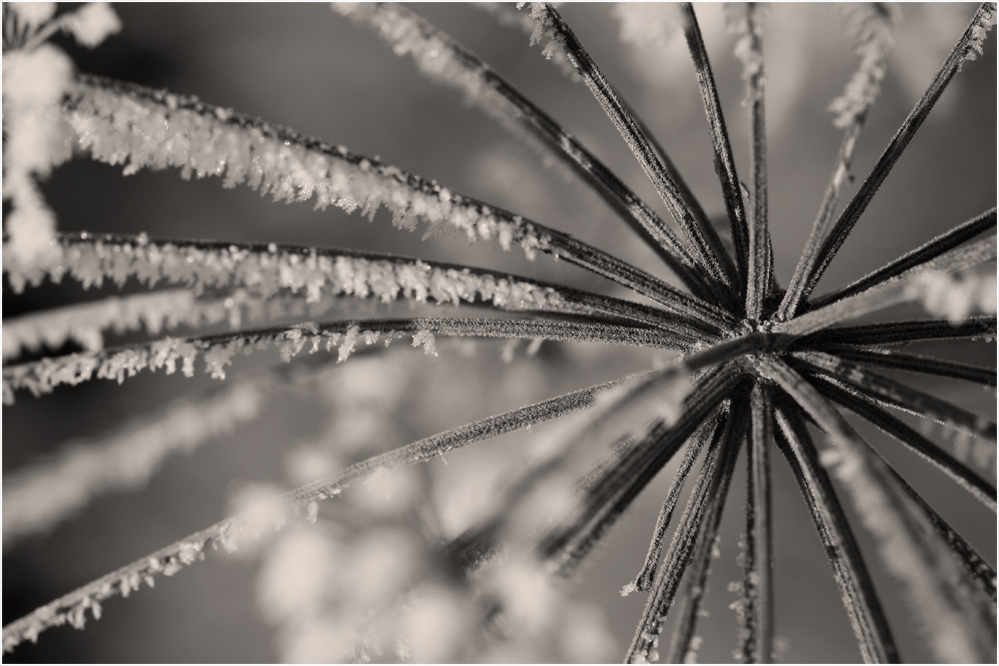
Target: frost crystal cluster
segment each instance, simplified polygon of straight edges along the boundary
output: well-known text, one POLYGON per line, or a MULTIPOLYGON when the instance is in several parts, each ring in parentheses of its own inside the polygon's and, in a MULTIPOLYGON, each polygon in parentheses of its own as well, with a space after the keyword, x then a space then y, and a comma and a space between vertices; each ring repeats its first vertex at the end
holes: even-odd
MULTIPOLYGON (((863 661, 896 662, 909 655, 892 630, 914 620, 935 660, 994 664, 996 657, 996 568, 896 468, 894 453, 885 455, 853 424, 866 421, 940 472, 954 490, 995 514, 996 419, 896 379, 896 371, 939 377, 996 390, 995 367, 924 355, 918 343, 950 341, 977 358, 996 335, 996 207, 989 208, 850 284, 820 293, 820 280, 954 77, 988 49, 997 6, 979 5, 923 94, 852 194, 854 155, 886 76, 901 12, 891 4, 854 4, 841 11, 857 67, 829 108, 843 138, 803 251, 786 286, 775 273, 768 177, 766 42, 778 8, 734 4, 725 11, 743 81, 749 141, 746 165, 738 165, 705 40, 692 4, 614 8, 623 40, 639 47, 685 42, 704 113, 724 211, 721 224, 709 216, 682 174, 552 3, 483 6, 480 18, 505 26, 591 92, 660 198, 665 218, 573 134, 468 49, 410 9, 389 3, 337 3, 329 15, 369 30, 434 83, 451 88, 555 167, 597 193, 673 276, 665 280, 579 238, 346 148, 196 97, 75 71, 72 61, 49 38, 62 31, 89 49, 123 28, 108 4, 6 3, 3 8, 4 276, 17 298, 48 284, 126 292, 3 319, 3 408, 96 379, 124 382, 145 371, 192 377, 202 368, 214 389, 167 404, 107 435, 82 437, 3 474, 3 549, 70 519, 99 496, 139 489, 175 454, 188 454, 289 402, 319 405, 319 434, 280 437, 293 489, 257 482, 232 492, 233 515, 84 585, 3 627, 5 653, 65 623, 79 629, 105 612, 103 604, 181 572, 219 550, 260 561, 255 596, 282 658, 294 662, 414 660, 418 662, 608 660, 614 644, 601 610, 572 590, 586 562, 660 471, 676 463, 647 549, 621 593, 646 597, 625 661, 693 662, 716 639, 699 636, 726 506, 737 505, 743 527, 737 561, 735 659, 749 663, 774 662, 786 648, 776 596, 774 468, 786 462, 817 532, 863 661), (395 227, 431 238, 441 231, 581 268, 602 285, 583 289, 471 265, 339 248, 59 230, 38 183, 73 156, 122 167, 125 176, 149 169, 250 188, 279 202, 307 202, 375 219, 385 207, 395 227), (542 399, 553 372, 576 364, 616 370, 616 378, 542 399), (448 409, 475 408, 476 391, 516 393, 521 406, 454 427, 448 409), (525 434, 523 451, 511 445, 484 465, 456 456, 449 486, 446 454, 514 431, 525 434), (493 354, 486 339, 500 342, 487 383, 444 373, 449 356, 493 354), (601 358, 611 345, 658 353, 634 375, 601 358), (889 613, 878 590, 902 596, 915 619, 889 613), (420 413, 439 432, 401 446, 419 431, 405 415, 420 413), (745 497, 732 493, 744 460, 745 497), (871 555, 892 583, 875 583, 871 555), (258 351, 251 371, 238 359, 258 351)), ((880 221, 897 234, 905 219, 880 221)))

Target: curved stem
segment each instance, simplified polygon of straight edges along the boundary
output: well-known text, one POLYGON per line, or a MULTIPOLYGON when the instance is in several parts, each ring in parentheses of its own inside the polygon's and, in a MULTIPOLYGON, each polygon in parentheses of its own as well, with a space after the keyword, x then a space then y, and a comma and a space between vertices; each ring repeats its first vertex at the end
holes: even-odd
POLYGON ((395 225, 412 230, 416 219, 426 220, 432 229, 446 224, 467 235, 470 241, 495 239, 505 250, 519 243, 530 258, 539 251, 568 261, 632 289, 675 310, 689 307, 703 314, 707 321, 725 321, 728 317, 720 308, 684 293, 661 280, 567 234, 481 202, 374 159, 238 112, 204 103, 195 97, 175 94, 95 76, 81 75, 64 106, 67 119, 77 133, 80 145, 96 159, 114 164, 127 163, 126 174, 145 168, 181 167, 182 176, 224 175, 228 186, 245 183, 280 200, 304 201, 315 195, 320 208, 333 204, 349 212, 359 209, 372 217, 381 205, 391 210, 395 225))

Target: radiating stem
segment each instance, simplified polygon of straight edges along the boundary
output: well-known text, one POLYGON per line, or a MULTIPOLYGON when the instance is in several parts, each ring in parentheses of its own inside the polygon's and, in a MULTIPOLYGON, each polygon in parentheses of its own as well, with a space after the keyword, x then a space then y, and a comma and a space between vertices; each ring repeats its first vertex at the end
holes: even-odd
POLYGON ((772 331, 783 334, 806 335, 848 319, 852 319, 905 302, 922 298, 926 279, 933 272, 939 271, 948 272, 970 267, 995 259, 997 252, 997 239, 993 236, 951 250, 927 262, 911 268, 890 280, 876 284, 866 290, 773 326, 772 331))
POLYGON ((549 4, 544 4, 546 26, 550 28, 583 78, 585 82, 632 151, 675 219, 693 245, 700 262, 714 281, 729 288, 728 294, 736 286, 732 282, 733 275, 729 274, 727 261, 719 242, 708 241, 710 232, 696 222, 693 216, 684 203, 683 197, 671 174, 660 160, 657 151, 653 150, 648 140, 615 91, 557 11, 549 4))
POLYGON ((887 433, 949 476, 995 514, 997 508, 997 496, 996 489, 965 465, 917 431, 879 407, 873 398, 853 393, 822 377, 816 384, 816 388, 831 400, 846 407, 887 433))
POLYGON ((961 224, 929 241, 921 246, 851 284, 812 300, 807 304, 806 311, 816 309, 861 292, 897 276, 914 267, 928 262, 972 239, 982 233, 995 228, 996 222, 996 207, 993 208, 961 224))
MULTIPOLYGON (((638 591, 649 591, 658 568, 672 516, 688 475, 705 444, 713 437, 716 429, 721 427, 720 420, 706 422, 695 436, 691 437, 659 513, 657 519, 643 565, 634 582, 626 587, 622 594, 629 593, 633 590, 638 591)), ((723 419, 723 415, 719 415, 718 419, 723 419)))
POLYGON ((890 628, 862 554, 826 470, 820 463, 818 453, 796 405, 781 405, 776 415, 779 427, 776 440, 798 483, 822 542, 865 663, 897 663, 900 659, 890 628))
POLYGON ((754 663, 769 663, 773 661, 774 613, 773 584, 772 521, 770 478, 769 449, 772 436, 772 401, 769 387, 756 382, 751 395, 751 428, 747 459, 748 475, 746 513, 746 540, 743 591, 747 606, 744 610, 748 635, 742 649, 744 656, 754 663))
POLYGON ((868 452, 867 446, 834 407, 805 379, 777 358, 757 357, 755 361, 761 374, 780 385, 826 431, 832 446, 826 458, 838 478, 851 494, 859 514, 874 538, 885 566, 903 583, 913 602, 912 607, 922 619, 937 657, 945 661, 992 662, 995 658, 994 621, 991 628, 982 624, 981 607, 974 591, 965 585, 963 569, 946 544, 941 541, 923 514, 916 509, 898 487, 884 463, 868 452))
MULTIPOLYGON (((541 142, 540 150, 564 162, 585 182, 596 190, 677 274, 685 284, 702 297, 707 297, 696 277, 694 260, 661 218, 584 145, 479 58, 429 22, 402 6, 392 3, 379 3, 369 6, 362 5, 342 11, 357 22, 369 25, 400 54, 412 56, 421 71, 435 81, 464 91, 468 100, 505 125, 517 128, 517 133, 529 143, 541 142)), ((675 178, 680 177, 671 163, 666 167, 675 178)))
MULTIPOLYGON (((663 624, 674 600, 682 578, 693 557, 698 536, 714 524, 716 528, 734 470, 737 456, 743 440, 748 419, 748 391, 734 393, 730 411, 723 428, 718 428, 704 460, 702 471, 688 501, 673 540, 653 583, 653 587, 625 658, 626 664, 657 660, 656 646, 663 624)), ((710 557, 710 549, 702 555, 710 557)))
POLYGON ((797 345, 839 344, 860 345, 889 345, 938 340, 969 338, 995 339, 997 332, 997 320, 994 316, 973 316, 958 324, 937 320, 909 320, 824 329, 816 332, 793 343, 793 348, 797 345))
POLYGON ((748 226, 748 266, 746 300, 746 315, 753 320, 760 320, 764 304, 769 296, 768 291, 773 281, 772 266, 772 249, 768 225, 767 152, 765 114, 765 74, 759 10, 755 3, 748 3, 745 10, 743 26, 739 26, 743 34, 739 43, 745 43, 746 49, 737 47, 737 54, 744 63, 744 77, 748 77, 748 98, 751 133, 751 177, 753 185, 751 200, 752 204, 748 226))
POLYGON ((830 353, 848 361, 877 365, 887 368, 959 379, 996 388, 997 376, 995 369, 954 362, 921 355, 911 354, 894 350, 868 349, 840 344, 842 345, 816 345, 816 350, 830 353))
POLYGON ((705 46, 694 11, 690 3, 683 3, 684 31, 695 69, 708 122, 714 151, 715 169, 720 180, 728 218, 732 227, 732 236, 736 252, 736 261, 740 275, 746 277, 748 269, 748 226, 731 146, 716 86, 705 46))
POLYGON ((859 365, 842 360, 832 355, 821 352, 795 352, 795 357, 805 362, 810 370, 817 371, 834 379, 846 382, 876 395, 882 396, 891 402, 903 405, 909 409, 958 426, 986 438, 995 444, 997 435, 997 427, 995 422, 972 413, 951 403, 873 372, 859 365))
POLYGON ((803 254, 800 264, 800 278, 789 289, 780 310, 785 319, 794 316, 800 305, 809 295, 880 187, 912 139, 955 74, 966 60, 974 44, 980 45, 995 15, 995 9, 992 3, 983 3, 979 8, 926 91, 909 114, 891 140, 871 172, 818 247, 814 252, 803 254))

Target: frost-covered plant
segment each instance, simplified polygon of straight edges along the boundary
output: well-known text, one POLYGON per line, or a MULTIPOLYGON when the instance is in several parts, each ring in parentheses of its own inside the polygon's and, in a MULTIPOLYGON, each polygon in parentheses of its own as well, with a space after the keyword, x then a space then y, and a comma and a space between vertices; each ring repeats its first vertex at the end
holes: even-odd
POLYGON ((726 9, 742 72, 751 138, 748 179, 740 179, 704 39, 691 5, 615 10, 627 39, 659 45, 682 34, 691 56, 708 123, 725 210, 725 230, 713 223, 669 157, 602 72, 553 4, 488 8, 503 24, 523 29, 564 72, 590 90, 636 158, 674 221, 670 224, 573 135, 465 47, 407 8, 389 4, 339 4, 334 11, 372 30, 430 79, 450 87, 601 196, 677 277, 670 282, 557 229, 336 145, 194 97, 75 72, 69 58, 47 39, 62 29, 90 48, 120 27, 112 9, 100 3, 57 14, 54 4, 6 3, 4 10, 4 273, 13 292, 67 279, 86 288, 134 283, 171 288, 114 297, 3 319, 3 404, 101 377, 122 382, 146 370, 225 379, 235 357, 274 346, 285 363, 243 375, 211 394, 181 401, 101 441, 76 443, 57 457, 4 475, 3 545, 66 519, 100 493, 142 485, 171 453, 191 449, 256 417, 271 392, 305 385, 323 398, 328 428, 315 442, 299 443, 288 464, 302 485, 287 492, 248 487, 235 501, 240 512, 112 572, 3 627, 4 652, 67 622, 79 629, 110 597, 125 596, 204 558, 212 549, 263 553, 258 593, 266 618, 277 626, 282 655, 292 661, 405 658, 423 661, 605 658, 600 612, 566 594, 584 561, 659 471, 680 458, 642 566, 623 592, 648 594, 626 658, 630 662, 656 661, 667 615, 674 631, 662 657, 674 663, 697 657, 696 630, 728 492, 744 451, 747 485, 737 613, 739 660, 766 663, 776 657, 771 470, 779 450, 791 470, 822 542, 864 661, 897 661, 901 655, 854 530, 857 522, 910 607, 936 659, 990 663, 996 659, 996 570, 850 425, 846 411, 867 420, 934 465, 994 513, 996 422, 881 373, 880 369, 912 371, 996 387, 994 369, 900 351, 908 343, 995 337, 995 207, 846 286, 816 297, 819 280, 951 80, 981 49, 997 15, 994 2, 980 5, 932 81, 852 197, 840 208, 860 134, 885 76, 898 10, 885 4, 850 6, 845 13, 860 65, 829 108, 843 137, 826 192, 789 285, 777 281, 768 221, 765 13, 753 4, 726 9), (218 176, 225 187, 248 186, 279 201, 312 201, 374 218, 383 206, 401 230, 450 231, 476 242, 568 262, 615 284, 635 297, 611 296, 485 268, 346 249, 58 231, 37 183, 75 151, 125 171, 178 169, 183 178, 218 176), (432 357, 453 352, 445 340, 530 340, 531 355, 546 341, 594 342, 675 351, 671 362, 478 420, 385 452, 406 392, 419 392, 416 358, 385 360, 391 342, 402 340, 432 357), (463 506, 458 536, 425 515, 439 489, 418 465, 482 440, 558 419, 563 426, 532 435, 526 461, 468 477, 495 490, 479 507, 463 506), (343 317, 357 301, 465 310, 466 316, 343 317), (855 322, 910 301, 922 303, 932 318, 855 322), (943 425, 937 443, 891 410, 943 425), (146 331, 149 341, 105 347, 105 335, 146 331), (688 476, 699 463, 701 470, 673 527, 688 476), (23 359, 69 343, 81 351, 23 359))

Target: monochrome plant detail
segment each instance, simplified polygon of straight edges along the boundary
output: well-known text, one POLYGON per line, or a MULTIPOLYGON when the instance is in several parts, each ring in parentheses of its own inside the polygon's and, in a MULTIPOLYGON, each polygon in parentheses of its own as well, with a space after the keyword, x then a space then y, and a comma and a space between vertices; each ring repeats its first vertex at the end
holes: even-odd
MULTIPOLYGON (((489 658, 493 643, 554 644, 567 660, 587 657, 571 647, 600 623, 561 593, 586 559, 657 473, 676 458, 680 465, 660 511, 646 555, 621 594, 648 594, 625 660, 632 663, 693 660, 700 642, 696 628, 731 482, 745 451, 747 484, 736 658, 754 664, 776 658, 772 469, 782 457, 791 470, 826 552, 861 654, 866 662, 898 661, 902 656, 840 496, 845 495, 940 661, 993 662, 996 657, 996 571, 848 422, 846 412, 862 417, 931 463, 994 514, 996 422, 881 373, 882 368, 924 373, 996 388, 994 369, 900 351, 902 345, 931 340, 994 340, 996 333, 996 208, 988 209, 848 286, 814 296, 820 279, 948 85, 978 55, 996 19, 996 4, 982 2, 927 89, 850 198, 851 163, 886 71, 898 11, 888 4, 850 5, 845 17, 860 65, 829 108, 843 140, 807 241, 788 286, 775 278, 768 205, 765 48, 768 11, 753 3, 726 8, 744 85, 750 135, 748 177, 740 176, 698 17, 690 3, 676 7, 675 24, 649 28, 621 9, 625 33, 654 42, 682 33, 693 62, 724 202, 726 230, 711 220, 667 155, 552 4, 484 8, 589 89, 637 160, 673 220, 665 220, 577 138, 470 51, 411 10, 395 4, 335 4, 332 11, 370 30, 432 81, 453 88, 533 149, 592 188, 677 276, 674 285, 570 234, 321 139, 186 95, 76 72, 67 55, 46 40, 62 29, 90 48, 121 27, 111 8, 101 2, 57 15, 53 4, 4 4, 4 199, 11 203, 5 219, 3 271, 14 293, 67 279, 85 288, 136 283, 152 289, 3 320, 3 405, 96 378, 123 382, 145 370, 224 378, 237 355, 275 347, 284 363, 241 376, 209 396, 180 401, 100 442, 77 443, 58 457, 4 475, 4 546, 67 519, 100 493, 142 485, 171 453, 193 448, 254 418, 269 392, 288 385, 322 386, 351 364, 371 363, 395 339, 433 356, 449 353, 445 339, 529 340, 529 354, 548 341, 594 342, 676 351, 673 362, 490 416, 357 461, 285 493, 262 493, 250 507, 56 599, 3 628, 5 653, 63 623, 82 629, 88 613, 99 619, 104 602, 181 571, 216 549, 253 551, 257 538, 283 528, 289 536, 270 552, 261 574, 261 595, 291 660, 310 660, 306 642, 329 659, 371 659, 387 653, 420 661, 489 658), (282 202, 309 201, 374 218, 382 206, 401 230, 447 231, 537 260, 566 261, 635 294, 634 301, 480 267, 348 249, 59 231, 36 183, 75 153, 134 172, 179 169, 182 179, 218 177, 225 188, 247 186, 282 202), (460 536, 444 544, 402 528, 428 492, 413 466, 485 439, 564 417, 564 425, 536 436, 529 460, 460 536), (309 584, 280 577, 301 554, 333 582, 333 559, 371 568, 403 554, 405 567, 386 566, 377 589, 334 580, 338 602, 331 607, 309 584), (465 309, 457 315, 366 318, 340 316, 347 301, 465 309), (912 301, 924 305, 929 318, 858 323, 854 320, 912 301), (932 438, 893 414, 894 409, 941 426, 932 438), (147 332, 146 342, 108 347, 107 334, 147 332), (666 618, 676 619, 667 648, 658 649, 666 618), (688 500, 680 506, 687 477, 700 465, 688 500), (69 343, 82 349, 72 354, 44 355, 69 343)), ((388 385, 352 398, 329 392, 330 434, 350 449, 336 410, 379 418, 400 398, 388 385)))

